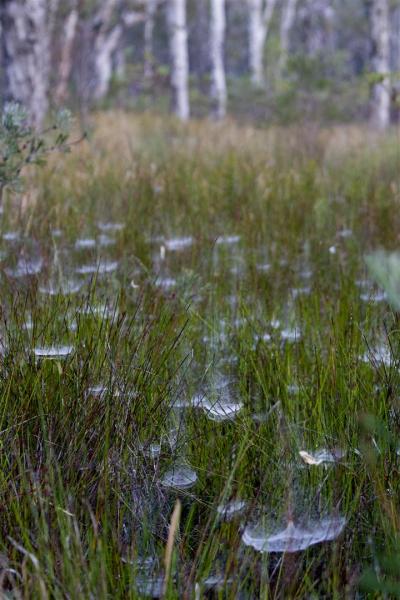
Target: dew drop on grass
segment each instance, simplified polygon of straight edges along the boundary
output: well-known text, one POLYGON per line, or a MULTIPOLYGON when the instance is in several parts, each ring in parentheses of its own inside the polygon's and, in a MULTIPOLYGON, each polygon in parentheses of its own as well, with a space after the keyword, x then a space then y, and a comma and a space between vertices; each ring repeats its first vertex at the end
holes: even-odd
POLYGON ((296 328, 291 328, 283 329, 281 332, 281 337, 282 341, 287 342, 295 342, 300 340, 301 336, 301 331, 299 328, 295 327, 296 328))
POLYGON ((241 239, 239 235, 222 235, 224 236, 219 236, 216 240, 216 245, 231 245, 239 243, 240 239, 241 239))
POLYGON ((205 398, 201 401, 200 406, 206 414, 208 418, 212 420, 217 422, 228 421, 234 420, 243 408, 243 403, 239 402, 231 402, 219 401, 211 402, 205 398))
POLYGON ((340 449, 328 450, 330 449, 321 449, 314 452, 303 451, 299 451, 299 454, 305 464, 310 465, 317 466, 327 464, 333 464, 339 461, 344 457, 345 453, 340 449))
POLYGON ((166 277, 158 277, 156 281, 156 286, 162 289, 167 290, 168 290, 176 286, 176 281, 174 278, 166 277))
POLYGON ((39 274, 42 269, 43 265, 43 258, 36 258, 28 259, 30 258, 21 257, 18 261, 15 268, 5 268, 5 272, 9 277, 14 278, 19 278, 27 276, 31 276, 39 274))
POLYGON ((74 245, 75 249, 79 250, 86 249, 92 249, 96 247, 96 240, 93 238, 81 238, 77 239, 74 245))
POLYGON ((109 389, 105 386, 100 384, 99 385, 89 386, 86 392, 86 396, 89 397, 98 398, 102 399, 107 394, 108 390, 109 389))
POLYGON ((387 295, 384 291, 378 290, 372 290, 368 292, 363 292, 360 294, 360 298, 363 302, 380 303, 385 301, 388 299, 387 295))
POLYGON ((120 400, 132 401, 138 398, 139 397, 139 393, 137 390, 133 389, 116 389, 113 394, 113 397, 120 400))
POLYGON ((82 275, 98 274, 101 275, 111 273, 117 270, 118 266, 118 261, 105 260, 101 260, 97 263, 95 263, 82 265, 76 268, 76 273, 82 275))
POLYGON ((94 317, 104 319, 116 319, 120 313, 116 307, 109 306, 105 304, 100 304, 98 305, 89 305, 84 307, 80 307, 77 312, 81 315, 88 317, 94 317))
POLYGON ((217 507, 217 511, 221 518, 227 521, 231 520, 242 513, 246 507, 246 502, 241 500, 232 500, 228 502, 217 507))
POLYGON ((180 237, 168 239, 164 243, 166 250, 171 251, 180 251, 188 248, 193 245, 193 239, 190 235, 185 237, 180 237))
POLYGON ((55 345, 51 346, 38 347, 34 348, 34 354, 36 358, 41 359, 65 359, 72 354, 75 348, 71 345, 55 345))
POLYGON ((197 480, 197 475, 195 471, 189 467, 185 466, 177 466, 172 469, 166 472, 161 480, 161 484, 165 487, 184 490, 192 487, 196 484, 197 480))
POLYGON ((12 242, 20 239, 20 233, 15 231, 8 231, 10 232, 6 232, 2 235, 4 241, 12 242))
POLYGON ((119 232, 123 230, 125 226, 123 223, 115 222, 98 222, 98 227, 101 232, 106 233, 114 233, 119 232))
POLYGON ((44 295, 54 296, 59 295, 66 296, 76 294, 80 291, 83 285, 83 281, 70 280, 66 280, 59 284, 57 284, 50 282, 46 285, 39 286, 39 292, 44 295))
POLYGON ((265 333, 261 334, 255 334, 254 336, 254 340, 256 344, 260 342, 268 343, 271 342, 271 335, 268 333, 265 333))
POLYGON ((343 229, 338 231, 337 234, 338 237, 343 239, 347 239, 351 237, 352 237, 353 233, 352 229, 348 228, 343 228, 343 229))
POLYGON ((315 522, 308 523, 307 526, 297 526, 291 519, 285 529, 273 533, 269 533, 259 526, 257 527, 247 526, 244 531, 242 536, 242 540, 245 545, 253 547, 256 550, 263 553, 291 553, 305 550, 313 545, 334 540, 342 533, 347 520, 343 517, 335 517, 333 518, 325 518, 315 522))

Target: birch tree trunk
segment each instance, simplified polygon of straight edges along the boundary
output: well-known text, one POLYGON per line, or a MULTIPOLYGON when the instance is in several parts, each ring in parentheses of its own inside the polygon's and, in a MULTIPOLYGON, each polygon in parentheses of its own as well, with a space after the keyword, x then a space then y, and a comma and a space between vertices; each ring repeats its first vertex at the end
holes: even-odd
POLYGON ((103 0, 99 9, 92 22, 93 40, 92 52, 93 58, 93 70, 91 84, 91 97, 95 100, 100 100, 107 94, 112 76, 113 68, 113 54, 116 50, 122 34, 122 28, 120 24, 112 26, 112 22, 115 10, 117 6, 118 0, 103 0))
POLYGON ((280 33, 280 62, 279 66, 282 74, 286 66, 290 47, 290 35, 296 16, 297 0, 287 0, 282 10, 280 33))
POLYGON ((154 23, 158 0, 146 0, 144 31, 144 76, 147 80, 153 77, 154 58, 153 53, 153 43, 154 23))
POLYGON ((95 75, 92 96, 94 100, 100 100, 105 97, 109 89, 111 80, 113 73, 113 57, 117 49, 122 36, 122 26, 117 25, 109 31, 100 34, 96 37, 94 47, 94 59, 95 75))
POLYGON ((74 43, 76 36, 79 18, 77 0, 73 0, 71 9, 65 21, 63 32, 62 46, 59 67, 59 78, 55 93, 56 102, 60 104, 66 101, 68 93, 68 84, 72 68, 73 52, 74 43))
POLYGON ((224 118, 226 114, 227 96, 226 82, 224 62, 224 48, 226 23, 225 10, 225 0, 211 0, 210 44, 211 66, 211 98, 213 106, 213 114, 218 119, 224 118))
POLYGON ((262 87, 264 84, 264 50, 270 24, 275 6, 277 0, 249 0, 249 58, 251 77, 253 84, 257 87, 262 87))
POLYGON ((168 0, 167 9, 171 63, 172 108, 176 116, 183 121, 188 120, 190 115, 189 96, 189 68, 186 15, 186 0, 168 0))
POLYGON ((371 117, 372 124, 380 130, 386 129, 390 123, 390 105, 391 101, 390 78, 390 29, 388 0, 374 0, 372 8, 371 17, 372 35, 374 46, 374 51, 373 64, 375 73, 379 79, 374 86, 373 91, 371 117))
POLYGON ((53 15, 54 3, 50 3, 45 0, 3 0, 0 4, 0 18, 2 27, 1 50, 4 87, 3 94, 3 102, 15 101, 24 106, 29 116, 30 123, 37 128, 41 126, 48 110, 49 104, 48 92, 49 92, 51 46, 51 30, 49 20, 53 15))
POLYGON ((101 0, 100 6, 94 15, 90 14, 88 18, 79 20, 79 28, 77 45, 80 52, 80 60, 74 70, 76 87, 78 87, 82 113, 86 114, 90 101, 99 101, 107 95, 113 74, 123 75, 125 60, 123 43, 125 31, 130 27, 144 20, 144 13, 133 10, 123 10, 126 5, 117 0, 101 0))

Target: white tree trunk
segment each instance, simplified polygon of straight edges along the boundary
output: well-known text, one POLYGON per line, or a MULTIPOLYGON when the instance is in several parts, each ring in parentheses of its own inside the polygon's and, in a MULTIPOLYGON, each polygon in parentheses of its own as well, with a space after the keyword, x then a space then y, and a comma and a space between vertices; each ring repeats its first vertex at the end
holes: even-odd
POLYGON ((190 115, 189 96, 189 67, 186 16, 186 0, 168 0, 167 9, 171 62, 171 79, 173 111, 179 119, 184 121, 188 120, 190 115))
POLYGON ((154 64, 153 47, 154 20, 158 2, 158 0, 146 0, 146 7, 144 29, 144 77, 150 80, 153 76, 153 68, 154 64))
POLYGON ((77 0, 75 0, 72 4, 71 10, 66 18, 64 26, 60 61, 59 66, 59 77, 57 87, 55 93, 56 102, 61 103, 65 102, 68 92, 68 84, 71 72, 72 66, 73 50, 79 18, 77 7, 77 0))
POLYGON ((282 11, 280 31, 280 68, 281 72, 285 69, 289 52, 290 46, 290 35, 296 16, 296 12, 297 4, 298 0, 286 0, 286 4, 284 6, 282 11))
POLYGON ((373 125, 382 130, 386 129, 390 123, 390 105, 391 101, 390 78, 390 32, 389 9, 388 0, 374 0, 372 8, 371 18, 372 34, 374 45, 374 70, 379 80, 374 86, 373 92, 371 118, 373 125))
POLYGON ((211 66, 211 98, 213 105, 213 113, 216 118, 221 119, 226 116, 227 93, 224 60, 224 49, 226 21, 225 12, 225 0, 211 0, 210 44, 211 66))
POLYGON ((98 11, 93 19, 92 28, 94 36, 92 49, 93 61, 93 69, 91 85, 91 97, 95 100, 101 100, 108 92, 113 70, 113 55, 117 48, 122 34, 122 28, 119 23, 114 27, 111 25, 115 10, 119 0, 103 0, 98 11))
POLYGON ((92 97, 95 100, 100 100, 106 96, 109 89, 112 76, 114 63, 113 58, 121 39, 123 30, 120 25, 116 25, 113 29, 97 36, 94 46, 94 55, 95 77, 92 97))
POLYGON ((90 58, 87 62, 83 88, 85 92, 83 96, 85 105, 90 100, 99 101, 107 95, 113 74, 118 73, 121 77, 124 66, 123 43, 125 30, 139 22, 144 20, 144 14, 134 10, 116 11, 121 7, 120 0, 102 0, 96 13, 84 26, 83 30, 85 41, 85 54, 90 58))
POLYGON ((277 0, 249 0, 249 58, 251 77, 253 84, 257 87, 262 87, 264 84, 264 49, 272 16, 277 0))
POLYGON ((0 18, 2 25, 2 62, 4 85, 3 96, 4 102, 15 101, 24 106, 28 113, 31 124, 37 128, 41 126, 48 110, 49 104, 48 94, 49 90, 50 68, 50 49, 51 33, 49 21, 53 6, 45 0, 3 0, 0 4, 0 18))

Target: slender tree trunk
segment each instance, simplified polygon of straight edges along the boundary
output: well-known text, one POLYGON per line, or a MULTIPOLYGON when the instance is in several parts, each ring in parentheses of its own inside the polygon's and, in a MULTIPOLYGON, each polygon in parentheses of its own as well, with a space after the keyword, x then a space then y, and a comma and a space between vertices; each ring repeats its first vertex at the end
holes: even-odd
POLYGON ((262 87, 264 84, 264 50, 270 24, 275 6, 277 0, 249 0, 249 59, 252 83, 257 87, 262 87))
POLYGON ((390 105, 391 101, 390 78, 390 34, 389 9, 388 0, 374 0, 372 8, 371 17, 372 35, 374 46, 374 53, 373 62, 374 70, 379 80, 374 86, 372 101, 371 121, 374 126, 381 130, 386 129, 390 123, 390 105))
POLYGON ((188 49, 187 34, 186 11, 186 0, 168 0, 167 9, 167 13, 169 33, 171 65, 172 108, 178 118, 184 121, 188 120, 190 115, 189 94, 189 72, 188 49))
POLYGON ((290 47, 290 34, 295 20, 297 4, 298 0, 287 0, 282 10, 280 33, 280 71, 283 72, 286 66, 290 47))
POLYGON ((260 87, 264 84, 264 68, 263 61, 264 47, 266 39, 266 27, 264 26, 263 15, 263 0, 250 0, 249 5, 250 12, 249 19, 249 58, 251 75, 252 81, 255 86, 260 87))
POLYGON ((2 26, 1 50, 4 85, 3 96, 3 102, 15 101, 24 106, 28 113, 31 124, 37 128, 41 126, 48 110, 49 104, 50 55, 51 32, 48 19, 52 12, 53 5, 44 0, 3 0, 0 4, 0 19, 2 26))
POLYGON ((225 12, 225 0, 211 0, 210 46, 211 62, 211 98, 213 105, 213 113, 216 118, 220 119, 224 118, 226 114, 227 96, 226 82, 224 62, 224 49, 226 21, 225 12))
POLYGON ((92 96, 94 100, 100 100, 106 96, 109 89, 111 80, 113 73, 113 58, 122 37, 123 29, 121 25, 117 25, 109 31, 97 36, 94 46, 94 58, 95 76, 92 96))
POLYGON ((119 23, 113 27, 112 20, 119 0, 104 0, 99 9, 92 22, 93 40, 93 45, 91 50, 93 58, 93 70, 91 84, 91 97, 95 100, 100 100, 107 94, 109 87, 113 71, 113 54, 116 50, 122 35, 122 27, 119 23))
POLYGON ((77 0, 74 0, 70 11, 65 21, 63 32, 63 36, 61 54, 59 66, 59 77, 57 87, 55 93, 56 102, 60 104, 66 101, 68 93, 68 85, 72 68, 73 53, 74 41, 75 41, 79 17, 77 5, 77 0))
POLYGON ((171 60, 172 109, 176 116, 183 121, 187 121, 190 115, 189 94, 189 64, 186 17, 186 0, 168 0, 167 11, 171 60))
POLYGON ((146 7, 144 27, 144 77, 148 80, 152 78, 154 73, 153 71, 154 67, 153 39, 154 27, 154 23, 158 0, 146 0, 146 7))
POLYGON ((77 46, 80 59, 74 69, 74 80, 79 92, 78 96, 81 102, 81 112, 84 119, 91 101, 99 101, 107 95, 113 74, 117 73, 122 76, 124 69, 125 56, 123 50, 124 36, 126 29, 144 20, 144 13, 133 10, 121 10, 126 6, 118 0, 102 0, 96 13, 85 19, 79 19, 77 38, 77 46))

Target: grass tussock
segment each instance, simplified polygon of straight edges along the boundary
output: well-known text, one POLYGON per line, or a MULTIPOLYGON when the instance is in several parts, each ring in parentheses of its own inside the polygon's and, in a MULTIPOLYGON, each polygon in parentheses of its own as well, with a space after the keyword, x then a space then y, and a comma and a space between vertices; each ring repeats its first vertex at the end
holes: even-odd
POLYGON ((0 398, 0 560, 2 595, 12 598, 136 598, 161 595, 167 598, 355 597, 361 586, 398 593, 391 558, 399 548, 399 318, 369 277, 363 256, 378 248, 396 250, 400 228, 399 144, 396 132, 382 139, 358 128, 256 130, 228 124, 196 123, 187 127, 149 115, 138 120, 121 113, 99 114, 89 138, 65 158, 55 157, 43 172, 28 175, 25 195, 7 197, 1 225, 2 276, 0 398), (258 552, 244 543, 246 526, 271 534, 293 522, 309 531, 340 517, 346 525, 336 538, 294 553, 258 552))

